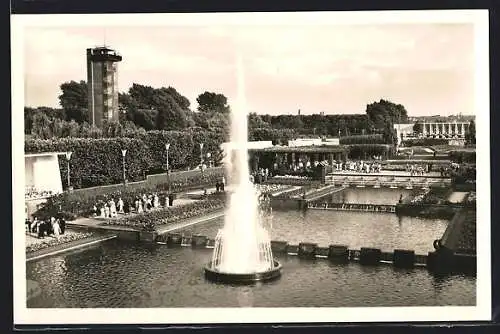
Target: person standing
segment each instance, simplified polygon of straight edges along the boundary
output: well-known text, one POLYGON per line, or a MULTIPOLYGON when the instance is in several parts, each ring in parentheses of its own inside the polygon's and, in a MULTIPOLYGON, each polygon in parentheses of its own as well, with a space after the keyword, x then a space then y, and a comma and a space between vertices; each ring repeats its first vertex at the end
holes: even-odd
POLYGON ((61 230, 59 224, 57 220, 54 220, 52 224, 52 228, 54 236, 58 237, 61 233, 61 230))
POLYGON ((61 234, 64 234, 65 232, 66 227, 66 223, 64 217, 62 217, 59 219, 59 223, 60 229, 61 234))
POLYGON ((110 216, 112 217, 116 217, 117 215, 116 205, 114 200, 112 198, 110 201, 110 216))
POLYGON ((118 201, 118 212, 123 214, 124 212, 124 203, 121 197, 120 197, 118 201))

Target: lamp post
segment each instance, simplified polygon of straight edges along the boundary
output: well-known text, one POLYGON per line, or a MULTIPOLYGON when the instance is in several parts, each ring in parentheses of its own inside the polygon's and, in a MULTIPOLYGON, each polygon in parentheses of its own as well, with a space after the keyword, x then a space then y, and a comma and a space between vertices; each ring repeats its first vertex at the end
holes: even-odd
POLYGON ((212 166, 211 153, 209 152, 208 151, 206 155, 208 163, 208 167, 211 168, 212 166))
POLYGON ((127 151, 126 149, 122 149, 121 151, 122 155, 122 160, 123 176, 123 181, 125 185, 127 182, 126 178, 125 163, 125 158, 127 151))
POLYGON ((200 166, 201 172, 203 175, 203 149, 204 143, 200 143, 199 146, 200 144, 200 166))
POLYGON ((70 183, 70 161, 72 154, 72 152, 70 151, 68 152, 66 152, 67 168, 67 186, 68 191, 71 191, 72 189, 72 187, 70 183))
POLYGON ((167 174, 169 174, 169 153, 170 143, 166 143, 165 145, 166 153, 166 164, 167 174))

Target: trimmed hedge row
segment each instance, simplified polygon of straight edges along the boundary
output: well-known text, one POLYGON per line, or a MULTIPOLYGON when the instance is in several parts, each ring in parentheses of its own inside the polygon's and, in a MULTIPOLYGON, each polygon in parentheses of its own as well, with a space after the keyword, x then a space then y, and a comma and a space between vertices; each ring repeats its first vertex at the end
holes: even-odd
POLYGON ((351 159, 365 159, 369 158, 373 156, 383 156, 385 157, 393 155, 394 148, 392 145, 384 144, 356 144, 354 145, 348 145, 348 157, 351 159))
POLYGON ((403 146, 411 147, 412 146, 425 146, 442 145, 446 145, 448 144, 450 139, 440 138, 418 138, 414 139, 407 139, 402 142, 403 146))
MULTIPOLYGON (((122 158, 121 149, 127 149, 127 153, 125 159, 127 178, 131 181, 138 181, 145 178, 145 171, 150 163, 150 159, 148 149, 142 140, 137 139, 127 138, 114 138, 110 139, 106 138, 99 139, 83 138, 62 138, 58 139, 33 139, 25 141, 25 153, 32 153, 68 151, 73 151, 70 162, 70 171, 71 183, 74 188, 81 188, 102 185, 119 183, 123 181, 122 158)), ((61 157, 59 160, 60 169, 62 177, 63 187, 67 187, 67 163, 65 158, 61 157)))
MULTIPOLYGON (((73 151, 70 163, 70 174, 72 186, 76 189, 121 183, 123 179, 122 158, 121 149, 127 149, 125 160, 127 179, 131 182, 145 180, 147 173, 157 173, 166 171, 167 159, 165 144, 170 142, 169 153, 169 169, 185 169, 199 165, 203 152, 203 159, 206 160, 206 153, 211 153, 215 164, 220 158, 220 145, 223 141, 222 136, 215 132, 193 128, 186 131, 151 131, 134 133, 132 138, 125 137, 109 138, 83 138, 25 139, 25 153, 35 153, 61 151, 73 151), (200 143, 204 144, 203 151, 200 150, 200 143)), ((67 159, 61 158, 59 162, 63 183, 63 187, 67 187, 67 159)))
POLYGON ((355 135, 340 137, 340 144, 343 145, 364 144, 385 144, 384 139, 382 134, 370 134, 368 135, 355 135))

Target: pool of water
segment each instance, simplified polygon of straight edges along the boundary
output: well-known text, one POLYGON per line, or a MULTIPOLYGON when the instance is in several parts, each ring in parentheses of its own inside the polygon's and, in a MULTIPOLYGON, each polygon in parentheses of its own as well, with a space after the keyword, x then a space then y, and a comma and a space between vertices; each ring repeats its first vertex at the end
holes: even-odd
POLYGON ((397 204, 401 196, 404 198, 411 193, 411 190, 404 189, 378 188, 368 187, 362 188, 350 187, 343 190, 324 197, 317 202, 342 203, 373 204, 376 205, 393 205, 397 204))
MULTIPOLYGON (((326 260, 302 260, 292 256, 277 256, 283 266, 283 275, 279 280, 270 283, 244 287, 213 284, 205 280, 202 269, 212 256, 211 249, 169 248, 165 245, 110 240, 86 249, 66 253, 27 263, 27 279, 38 282, 42 291, 40 295, 27 301, 27 306, 33 308, 142 307, 334 307, 476 305, 476 281, 474 277, 456 276, 436 277, 423 268, 400 270, 388 265, 372 267, 352 263, 345 265, 335 265, 326 260)), ((388 251, 399 248, 415 250, 418 255, 433 251, 432 242, 443 234, 448 222, 443 220, 423 219, 404 217, 399 218, 395 214, 314 210, 305 212, 293 211, 274 211, 270 231, 272 240, 284 240, 296 244, 304 241, 315 242, 322 246, 333 244, 343 244, 352 249, 363 247, 375 247, 388 251)), ((180 232, 202 234, 213 238, 224 223, 222 219, 188 227, 180 232)), ((401 190, 388 193, 375 191, 379 197, 391 200, 400 196, 401 190)), ((360 201, 361 196, 370 196, 357 189, 347 195, 355 201, 360 201)))
MULTIPOLYGON (((287 241, 291 244, 297 244, 301 242, 314 242, 321 246, 327 246, 331 244, 338 244, 345 245, 352 249, 358 249, 362 247, 376 247, 388 252, 398 248, 414 250, 418 254, 426 254, 434 249, 432 245, 433 241, 441 237, 447 227, 448 221, 444 220, 413 218, 415 217, 399 217, 395 214, 385 213, 351 212, 320 210, 312 209, 304 212, 296 211, 274 211, 270 231, 272 240, 280 240, 287 241)), ((205 235, 211 238, 215 238, 217 232, 223 225, 223 218, 214 221, 196 225, 185 228, 180 232, 205 235)))
POLYGON ((202 267, 211 258, 211 250, 206 249, 198 250, 187 248, 169 248, 165 245, 132 243, 115 240, 110 240, 88 249, 42 259, 27 265, 27 278, 39 282, 42 294, 27 301, 27 306, 31 308, 73 308, 192 307, 335 307, 467 305, 475 305, 475 279, 463 276, 435 277, 425 269, 397 270, 388 265, 373 267, 361 266, 357 264, 335 265, 326 260, 306 261, 291 256, 277 257, 283 263, 283 275, 278 281, 248 287, 221 285, 208 282, 204 279, 202 267))

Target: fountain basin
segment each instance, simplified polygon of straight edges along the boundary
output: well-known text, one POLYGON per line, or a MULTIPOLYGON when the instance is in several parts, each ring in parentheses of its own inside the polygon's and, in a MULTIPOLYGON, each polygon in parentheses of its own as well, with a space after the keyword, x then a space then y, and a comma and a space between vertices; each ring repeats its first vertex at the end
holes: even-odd
POLYGON ((260 282, 271 281, 280 277, 281 273, 282 265, 278 261, 274 260, 273 261, 274 264, 272 269, 265 271, 261 272, 247 273, 238 273, 222 272, 212 268, 212 262, 210 262, 204 267, 205 273, 205 278, 213 282, 229 284, 251 284, 256 282, 260 282))

